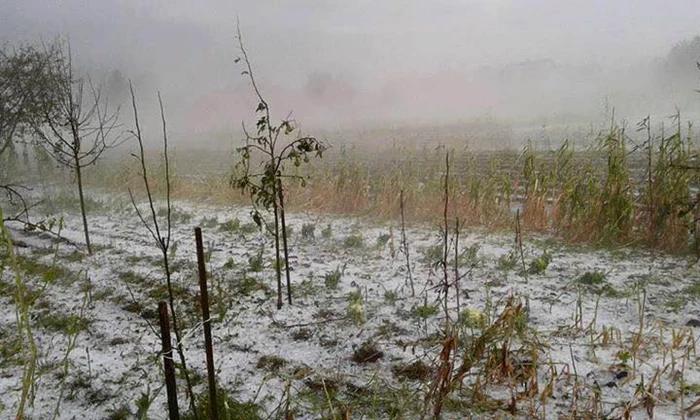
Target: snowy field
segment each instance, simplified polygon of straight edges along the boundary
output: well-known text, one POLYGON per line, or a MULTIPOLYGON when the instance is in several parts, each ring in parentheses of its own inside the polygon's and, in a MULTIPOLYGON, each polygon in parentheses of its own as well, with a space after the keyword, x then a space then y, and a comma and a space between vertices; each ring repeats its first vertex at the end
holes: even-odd
MULTIPOLYGON (((206 394, 203 336, 199 312, 194 227, 202 226, 210 285, 211 310, 218 381, 231 398, 263 418, 283 418, 286 408, 297 418, 420 418, 440 370, 440 354, 445 348, 445 309, 443 305, 440 231, 439 226, 412 226, 406 230, 415 295, 411 290, 399 224, 313 214, 289 214, 293 303, 277 311, 273 237, 257 230, 247 210, 176 201, 173 211, 171 262, 173 266, 178 314, 185 329, 183 343, 197 392, 206 394)), ((461 382, 444 401, 443 418, 625 418, 677 419, 693 415, 700 395, 700 372, 696 344, 700 315, 700 274, 689 256, 676 257, 637 249, 592 250, 582 246, 563 245, 547 236, 524 235, 522 257, 512 234, 466 230, 461 233, 458 252, 459 302, 454 287, 448 290, 447 310, 457 335, 455 371, 469 355, 476 355, 461 382), (512 312, 511 336, 498 336, 496 325, 512 312)), ((104 419, 134 418, 146 411, 148 418, 167 418, 156 304, 167 296, 160 252, 125 197, 98 195, 93 197, 89 220, 96 252, 90 257, 75 246, 45 233, 24 231, 19 224, 9 224, 31 305, 30 313, 38 350, 37 371, 27 418, 104 419)), ((14 418, 22 386, 23 359, 16 340, 15 278, 11 269, 4 269, 0 286, 0 418, 14 418)), ((61 235, 78 245, 84 242, 79 212, 64 212, 61 235)), ((178 376, 181 412, 187 407, 182 376, 178 376)), ((59 207, 49 202, 38 210, 46 214, 59 207)), ((455 257, 448 261, 453 276, 455 257)))

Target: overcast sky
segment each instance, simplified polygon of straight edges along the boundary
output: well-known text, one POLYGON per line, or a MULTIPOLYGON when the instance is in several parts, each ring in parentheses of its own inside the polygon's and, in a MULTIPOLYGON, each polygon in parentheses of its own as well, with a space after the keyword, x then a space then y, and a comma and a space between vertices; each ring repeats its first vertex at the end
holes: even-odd
MULTIPOLYGON (((697 0, 656 1, 650 0, 445 0, 290 0, 286 1, 68 0, 0 0, 0 39, 10 43, 67 36, 80 63, 89 68, 109 71, 115 68, 182 103, 204 109, 194 123, 208 124, 228 113, 225 109, 245 84, 232 62, 238 52, 235 40, 236 16, 240 18, 244 38, 263 88, 284 107, 294 107, 296 115, 323 121, 334 118, 328 109, 357 116, 357 120, 366 120, 388 107, 387 118, 445 115, 445 111, 430 112, 418 105, 422 102, 438 101, 445 95, 450 111, 448 119, 463 115, 498 114, 504 99, 475 85, 449 96, 454 84, 468 84, 472 74, 486 66, 497 68, 527 60, 547 59, 559 64, 618 69, 664 57, 675 43, 700 33, 700 5, 697 0), (321 107, 307 96, 316 91, 321 107)), ((605 89, 591 94, 602 96, 605 89)), ((239 109, 231 105, 231 113, 239 109)))

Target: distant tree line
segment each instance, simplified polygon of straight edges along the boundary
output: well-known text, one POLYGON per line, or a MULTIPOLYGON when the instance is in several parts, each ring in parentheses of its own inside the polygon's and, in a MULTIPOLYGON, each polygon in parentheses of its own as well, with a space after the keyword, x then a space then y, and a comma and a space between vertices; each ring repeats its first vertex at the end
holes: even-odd
POLYGON ((673 46, 666 58, 663 65, 663 70, 666 76, 673 78, 681 82, 695 82, 700 80, 698 69, 700 61, 700 34, 691 39, 682 41, 673 46))

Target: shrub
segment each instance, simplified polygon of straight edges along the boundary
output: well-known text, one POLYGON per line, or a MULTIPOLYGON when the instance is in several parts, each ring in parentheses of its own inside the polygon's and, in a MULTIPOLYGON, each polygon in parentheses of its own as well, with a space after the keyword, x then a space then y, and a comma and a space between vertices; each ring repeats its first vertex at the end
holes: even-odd
POLYGON ((597 270, 592 272, 586 272, 576 280, 576 283, 583 285, 591 286, 596 285, 600 285, 604 283, 605 279, 605 274, 597 270))
POLYGON ((391 238, 391 234, 381 234, 377 239, 377 248, 382 248, 388 243, 391 238))
POLYGON ((363 325, 366 321, 366 314, 361 292, 358 290, 349 294, 348 298, 349 304, 347 308, 347 314, 350 320, 357 325, 363 325))
POLYGON ((431 305, 425 304, 420 306, 415 307, 413 311, 414 315, 423 320, 425 320, 434 315, 438 312, 438 307, 435 305, 431 305))
POLYGON ((330 239, 332 236, 332 226, 330 223, 322 230, 321 234, 324 239, 330 239))
POLYGON ((517 253, 514 251, 512 251, 507 254, 500 257, 497 262, 497 267, 502 270, 507 271, 514 269, 517 265, 518 261, 517 253))
POLYGON ((263 270, 263 248, 261 247, 258 252, 254 255, 249 257, 248 259, 249 265, 250 270, 253 272, 259 272, 263 270))
POLYGON ((551 255, 545 250, 542 255, 531 262, 528 271, 529 274, 540 274, 544 272, 547 268, 551 260, 551 255))
POLYGON ((309 241, 313 241, 315 238, 315 224, 309 223, 307 223, 302 225, 301 234, 302 239, 309 241))
POLYGON ((360 234, 354 234, 345 238, 343 244, 345 248, 359 248, 363 246, 364 242, 363 236, 360 234))
POLYGON ((327 272, 324 277, 324 283, 327 288, 332 289, 337 289, 339 285, 341 279, 345 270, 345 265, 343 265, 342 270, 339 265, 334 271, 327 272))

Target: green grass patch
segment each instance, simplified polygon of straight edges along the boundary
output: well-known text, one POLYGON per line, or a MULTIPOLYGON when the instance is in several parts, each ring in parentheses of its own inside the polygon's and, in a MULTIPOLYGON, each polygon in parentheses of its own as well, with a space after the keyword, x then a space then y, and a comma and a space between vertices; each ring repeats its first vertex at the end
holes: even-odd
POLYGON ((69 315, 44 313, 43 315, 39 317, 37 322, 40 327, 52 332, 58 332, 66 334, 75 334, 82 331, 87 330, 92 322, 90 319, 77 315, 69 315))
POLYGON ((345 264, 342 268, 339 266, 333 271, 325 273, 324 278, 324 284, 326 288, 331 289, 337 289, 340 283, 340 281, 344 273, 345 269, 345 264))
POLYGON ((534 259, 530 264, 528 270, 528 274, 536 275, 544 273, 548 267, 553 257, 545 250, 540 257, 534 259))
MULTIPOLYGON (((227 391, 217 386, 217 408, 218 418, 222 420, 262 420, 261 411, 261 407, 253 402, 241 402, 234 399, 227 391)), ((189 411, 179 417, 184 420, 206 419, 210 418, 211 407, 207 391, 195 397, 197 401, 198 417, 189 411)))
POLYGON ((353 234, 349 236, 346 237, 343 241, 343 246, 346 248, 354 249, 363 247, 364 245, 364 240, 362 235, 358 233, 359 234, 353 234))

